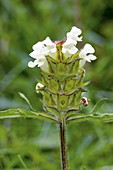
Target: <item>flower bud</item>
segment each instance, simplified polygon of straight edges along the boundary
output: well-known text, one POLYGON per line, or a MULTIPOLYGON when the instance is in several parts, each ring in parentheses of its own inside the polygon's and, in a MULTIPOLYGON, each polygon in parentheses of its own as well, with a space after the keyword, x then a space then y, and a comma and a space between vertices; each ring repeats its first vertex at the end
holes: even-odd
POLYGON ((39 93, 40 91, 44 86, 43 84, 39 83, 37 83, 36 86, 36 92, 39 93))
POLYGON ((85 106, 87 106, 89 102, 89 99, 85 98, 87 97, 82 97, 82 99, 81 103, 85 106))

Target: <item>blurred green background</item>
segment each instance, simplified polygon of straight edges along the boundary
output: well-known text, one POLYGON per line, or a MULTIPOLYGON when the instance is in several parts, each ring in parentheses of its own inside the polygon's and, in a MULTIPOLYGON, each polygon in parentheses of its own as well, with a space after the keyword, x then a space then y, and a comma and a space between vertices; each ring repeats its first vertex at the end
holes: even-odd
MULTIPOLYGON (((42 96, 35 93, 36 78, 40 79, 39 69, 35 68, 34 69, 28 68, 27 64, 30 59, 29 54, 32 50, 32 45, 38 41, 45 39, 48 35, 52 40, 63 39, 66 34, 74 25, 82 29, 84 38, 84 43, 88 42, 92 44, 96 50, 96 55, 99 59, 86 66, 86 80, 90 80, 92 81, 88 88, 88 93, 83 95, 88 97, 90 100, 89 106, 83 110, 86 112, 90 111, 97 101, 102 98, 106 97, 110 100, 99 110, 103 112, 113 112, 113 0, 94 0, 96 1, 88 0, 59 0, 55 1, 51 0, 0 0, 0 110, 11 108, 16 108, 21 107, 27 109, 29 108, 24 101, 19 97, 18 92, 24 93, 29 99, 35 109, 42 112, 42 105, 40 101, 42 96)), ((24 169, 18 157, 20 155, 29 170, 60 170, 59 143, 59 138, 56 126, 48 122, 29 119, 18 119, 12 120, 6 119, 8 120, 0 120, 0 170, 24 169)), ((68 128, 68 145, 70 156, 70 170, 113 170, 113 123, 101 123, 97 121, 95 122, 84 122, 70 125, 68 128)))

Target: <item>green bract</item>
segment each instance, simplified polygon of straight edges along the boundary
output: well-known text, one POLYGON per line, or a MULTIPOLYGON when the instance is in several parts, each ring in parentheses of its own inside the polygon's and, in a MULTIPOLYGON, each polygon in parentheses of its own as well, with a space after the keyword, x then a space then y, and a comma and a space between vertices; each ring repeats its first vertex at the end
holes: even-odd
POLYGON ((85 71, 83 68, 79 68, 79 64, 80 58, 78 58, 78 54, 67 59, 63 55, 61 51, 61 47, 62 43, 59 42, 57 46, 57 52, 58 58, 55 60, 49 56, 47 58, 49 68, 47 73, 40 69, 42 77, 42 82, 44 85, 45 86, 43 96, 43 103, 47 112, 51 114, 55 114, 56 116, 56 112, 60 113, 62 115, 66 115, 67 113, 68 112, 72 110, 74 111, 78 111, 80 108, 82 96, 82 94, 85 90, 83 88, 83 81, 85 73, 85 71))

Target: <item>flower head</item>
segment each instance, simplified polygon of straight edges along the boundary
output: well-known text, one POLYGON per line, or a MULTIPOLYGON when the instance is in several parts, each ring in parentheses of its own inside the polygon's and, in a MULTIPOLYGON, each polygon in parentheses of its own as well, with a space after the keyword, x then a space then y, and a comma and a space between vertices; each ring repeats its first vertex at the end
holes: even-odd
POLYGON ((80 29, 74 26, 73 26, 70 32, 67 33, 67 38, 69 38, 77 42, 78 41, 82 41, 82 35, 80 38, 79 36, 82 32, 80 29))
POLYGON ((91 60, 95 60, 97 57, 94 55, 93 54, 95 51, 93 47, 89 44, 86 44, 82 50, 81 50, 79 54, 80 58, 82 58, 82 60, 80 62, 80 67, 82 67, 85 63, 86 61, 91 62, 91 60))

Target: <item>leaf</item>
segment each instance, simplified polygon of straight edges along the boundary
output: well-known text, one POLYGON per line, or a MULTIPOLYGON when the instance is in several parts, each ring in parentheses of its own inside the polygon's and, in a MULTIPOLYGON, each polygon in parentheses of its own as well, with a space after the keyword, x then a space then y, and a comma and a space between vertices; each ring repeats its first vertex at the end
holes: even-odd
POLYGON ((104 122, 112 122, 113 120, 113 113, 96 113, 98 114, 94 114, 92 117, 95 119, 99 119, 104 122))
POLYGON ((92 114, 96 114, 96 113, 103 104, 109 100, 106 98, 104 98, 99 101, 97 103, 94 107, 91 113, 92 114))
POLYGON ((80 122, 88 120, 88 121, 91 120, 99 120, 103 122, 113 122, 113 113, 104 113, 90 114, 92 113, 87 114, 83 113, 85 114, 78 113, 80 114, 76 114, 67 118, 66 121, 67 123, 76 122, 80 122))
POLYGON ((24 99, 27 103, 30 109, 34 111, 34 110, 30 103, 28 99, 23 93, 19 92, 20 97, 24 99))
POLYGON ((10 109, 2 111, 0 111, 0 119, 11 118, 23 118, 21 117, 26 118, 31 118, 40 119, 52 121, 52 122, 57 123, 57 121, 54 116, 43 112, 39 112, 38 114, 38 112, 28 111, 24 109, 20 108, 16 109, 10 109))
POLYGON ((92 118, 92 114, 88 113, 90 114, 84 113, 77 113, 79 114, 74 114, 68 117, 66 120, 67 123, 76 122, 80 122, 88 120, 92 118))
POLYGON ((28 169, 26 165, 22 159, 20 155, 18 155, 18 157, 21 163, 25 169, 25 170, 29 170, 28 169))
POLYGON ((92 82, 90 81, 86 81, 88 82, 82 83, 82 87, 87 86, 92 82))

